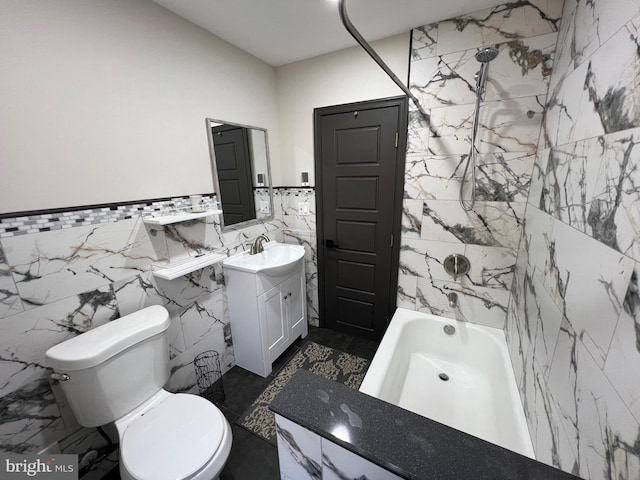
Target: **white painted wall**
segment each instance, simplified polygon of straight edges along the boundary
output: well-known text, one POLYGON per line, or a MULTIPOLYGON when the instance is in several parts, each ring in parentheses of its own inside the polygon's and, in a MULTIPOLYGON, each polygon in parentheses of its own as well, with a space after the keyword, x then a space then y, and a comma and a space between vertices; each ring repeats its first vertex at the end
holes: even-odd
POLYGON ((0 0, 0 50, 2 106, 0 110, 0 213, 174 196, 209 192, 213 190, 204 118, 209 117, 268 128, 272 160, 278 160, 278 125, 274 68, 208 33, 148 0, 73 0, 0 0))
MULTIPOLYGON (((315 185, 313 135, 313 108, 401 95, 402 91, 365 52, 358 46, 276 68, 280 137, 280 171, 274 172, 275 185, 300 185, 302 171, 309 171, 311 185, 315 185)), ((370 43, 380 56, 403 82, 407 82, 409 57, 410 32, 370 43)))
MULTIPOLYGON (((127 201, 211 192, 213 188, 204 118, 208 117, 267 128, 274 186, 300 185, 300 172, 307 171, 314 186, 313 108, 403 94, 359 46, 284 66, 276 69, 177 16, 149 0, 111 0, 99 3, 93 0, 0 0, 0 61, 3 67, 0 81, 3 103, 0 112, 0 213, 127 201)), ((373 46, 402 80, 408 76, 409 33, 374 42, 373 46)))

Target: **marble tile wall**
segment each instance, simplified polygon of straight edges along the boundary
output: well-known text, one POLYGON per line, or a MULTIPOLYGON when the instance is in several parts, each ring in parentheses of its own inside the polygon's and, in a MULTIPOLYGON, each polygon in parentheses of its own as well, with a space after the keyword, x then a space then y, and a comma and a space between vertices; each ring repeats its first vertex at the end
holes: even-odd
POLYGON ((517 253, 546 100, 562 10, 562 2, 554 0, 534 0, 510 3, 415 29, 412 33, 410 87, 430 117, 424 119, 411 103, 405 178, 398 298, 398 306, 502 328, 505 324, 517 253), (476 146, 477 152, 476 205, 470 212, 464 211, 458 201, 461 179, 470 150, 475 94, 475 75, 481 64, 474 58, 478 48, 494 45, 500 53, 490 64, 485 100, 480 109, 476 146), (451 253, 465 254, 471 261, 471 272, 455 280, 442 269, 443 259, 451 253), (446 294, 457 291, 459 300, 458 307, 450 308, 446 294))
MULTIPOLYGON (((273 240, 304 244, 307 249, 307 281, 313 286, 316 280, 314 189, 275 189, 274 220, 222 234, 216 217, 159 227, 144 224, 140 215, 186 207, 186 199, 84 210, 2 219, 0 234, 0 452, 35 453, 57 440, 64 453, 82 454, 91 449, 104 449, 106 442, 94 430, 81 428, 69 413, 68 407, 58 388, 49 384, 44 352, 51 346, 114 319, 150 305, 164 305, 172 316, 169 332, 171 375, 166 389, 176 392, 197 392, 193 359, 196 354, 211 349, 221 354, 223 373, 234 365, 233 349, 222 267, 216 264, 172 281, 156 278, 152 273, 152 265, 209 252, 232 254, 245 248, 259 234, 265 233, 273 240), (310 202, 312 215, 297 216, 298 201, 310 202)), ((308 288, 310 321, 317 323, 317 289, 308 288)))
POLYGON ((318 265, 316 231, 316 213, 315 192, 313 188, 301 188, 280 189, 274 193, 274 208, 276 217, 281 221, 283 226, 284 242, 287 243, 303 245, 306 251, 305 262, 308 324, 319 327, 318 275, 318 265), (300 203, 308 205, 309 215, 302 215, 298 213, 300 203))
POLYGON ((546 114, 536 155, 505 330, 537 458, 587 479, 640 479, 640 299, 638 285, 640 266, 640 60, 640 0, 565 0, 555 59, 546 101, 546 114))
POLYGON ((349 478, 375 480, 398 480, 402 478, 387 470, 365 459, 281 416, 276 414, 276 425, 280 472, 282 480, 340 480, 349 478))

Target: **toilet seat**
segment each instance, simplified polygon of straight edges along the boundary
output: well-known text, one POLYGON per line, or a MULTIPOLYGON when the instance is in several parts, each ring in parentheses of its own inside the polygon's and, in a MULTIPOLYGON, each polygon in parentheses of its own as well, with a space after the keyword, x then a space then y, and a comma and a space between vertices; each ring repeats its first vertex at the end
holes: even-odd
POLYGON ((173 394, 164 399, 161 403, 146 411, 130 423, 123 434, 121 442, 120 460, 127 471, 137 479, 172 480, 190 478, 209 463, 218 450, 222 441, 226 420, 221 412, 212 403, 198 396, 185 394, 173 394))

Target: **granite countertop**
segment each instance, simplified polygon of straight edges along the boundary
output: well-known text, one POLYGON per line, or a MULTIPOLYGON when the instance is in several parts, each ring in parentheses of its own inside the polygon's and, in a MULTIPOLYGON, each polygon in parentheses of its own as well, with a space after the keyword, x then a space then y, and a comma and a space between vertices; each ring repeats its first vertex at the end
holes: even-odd
POLYGON ((305 370, 299 369, 272 402, 269 408, 274 412, 374 463, 404 478, 448 480, 475 479, 510 480, 519 479, 560 480, 577 479, 577 477, 411 412, 305 370), (344 432, 340 436, 351 440, 345 441, 330 432, 344 432))

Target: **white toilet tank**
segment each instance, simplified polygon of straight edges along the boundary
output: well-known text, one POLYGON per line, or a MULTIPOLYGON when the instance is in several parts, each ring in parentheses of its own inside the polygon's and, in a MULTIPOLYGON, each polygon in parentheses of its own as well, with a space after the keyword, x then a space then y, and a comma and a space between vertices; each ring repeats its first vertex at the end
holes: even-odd
POLYGON ((145 401, 161 389, 169 378, 169 358, 166 332, 170 324, 169 315, 166 309, 160 306, 151 306, 93 329, 48 349, 45 354, 48 364, 56 373, 67 374, 69 379, 59 382, 79 423, 86 427, 100 426, 118 419, 145 401))

